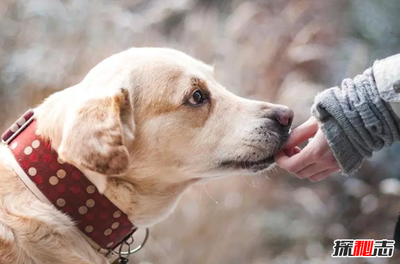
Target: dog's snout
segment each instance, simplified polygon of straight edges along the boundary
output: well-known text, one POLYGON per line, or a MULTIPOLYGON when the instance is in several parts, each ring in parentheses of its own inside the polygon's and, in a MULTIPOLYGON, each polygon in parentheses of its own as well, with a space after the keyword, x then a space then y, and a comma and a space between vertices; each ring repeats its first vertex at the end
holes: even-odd
POLYGON ((283 126, 286 127, 290 127, 292 123, 294 115, 293 111, 290 108, 286 107, 281 107, 276 111, 275 116, 276 120, 283 126))

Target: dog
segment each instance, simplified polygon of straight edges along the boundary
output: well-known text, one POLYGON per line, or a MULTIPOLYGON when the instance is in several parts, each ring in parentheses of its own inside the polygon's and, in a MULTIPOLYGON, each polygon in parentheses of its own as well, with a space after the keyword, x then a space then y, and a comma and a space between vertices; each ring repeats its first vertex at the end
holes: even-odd
MULTIPOLYGON (((274 156, 283 146, 288 136, 294 113, 286 106, 245 99, 232 94, 214 79, 212 67, 181 52, 165 48, 132 48, 105 59, 93 68, 80 83, 52 95, 34 109, 38 135, 50 142, 60 159, 78 168, 95 187, 124 213, 136 227, 149 227, 167 217, 173 210, 185 189, 194 184, 225 176, 263 173, 274 165, 274 156)), ((66 264, 109 263, 106 258, 93 249, 77 228, 69 216, 61 212, 54 206, 39 200, 24 184, 10 165, 10 152, 3 143, 0 147, 0 263, 47 264, 66 264)))

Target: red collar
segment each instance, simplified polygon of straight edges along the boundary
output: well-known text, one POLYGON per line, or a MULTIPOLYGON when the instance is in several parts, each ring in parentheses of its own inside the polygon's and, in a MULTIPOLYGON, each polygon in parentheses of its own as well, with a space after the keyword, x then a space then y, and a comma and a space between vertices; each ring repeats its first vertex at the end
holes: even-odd
POLYGON ((82 172, 72 165, 61 161, 58 157, 58 154, 51 147, 50 143, 43 140, 40 136, 36 135, 36 122, 33 118, 34 112, 31 110, 26 113, 2 135, 2 139, 9 147, 19 165, 22 169, 21 173, 25 173, 26 178, 29 178, 40 191, 57 209, 70 216, 82 233, 88 237, 103 249, 113 249, 119 245, 124 239, 132 234, 136 229, 125 214, 120 210, 106 197, 98 192, 94 185, 86 178, 82 172))

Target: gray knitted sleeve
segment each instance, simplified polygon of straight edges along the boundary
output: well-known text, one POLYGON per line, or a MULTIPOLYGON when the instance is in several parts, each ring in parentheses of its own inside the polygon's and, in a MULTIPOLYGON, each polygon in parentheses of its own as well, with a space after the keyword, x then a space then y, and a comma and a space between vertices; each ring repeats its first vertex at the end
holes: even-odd
POLYGON ((368 69, 363 74, 358 76, 353 79, 345 79, 342 83, 340 87, 333 87, 322 92, 316 96, 312 110, 312 115, 316 117, 323 132, 343 173, 348 175, 354 173, 360 166, 364 159, 371 156, 373 152, 389 146, 400 139, 400 119, 393 113, 389 104, 380 98, 373 74, 372 69, 368 69))

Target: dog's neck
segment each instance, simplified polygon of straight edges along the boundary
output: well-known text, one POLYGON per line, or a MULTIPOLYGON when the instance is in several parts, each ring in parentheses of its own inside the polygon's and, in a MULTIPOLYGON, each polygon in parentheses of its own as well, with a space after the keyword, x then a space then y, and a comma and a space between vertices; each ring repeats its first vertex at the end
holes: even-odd
POLYGON ((134 177, 136 172, 130 170, 125 177, 115 177, 109 178, 107 182, 107 187, 104 194, 127 214, 134 224, 138 226, 147 226, 152 225, 168 216, 173 210, 182 194, 188 187, 197 182, 197 180, 195 179, 177 182, 166 182, 159 178, 170 176, 166 174, 154 176, 149 176, 145 178, 138 177, 134 177))

